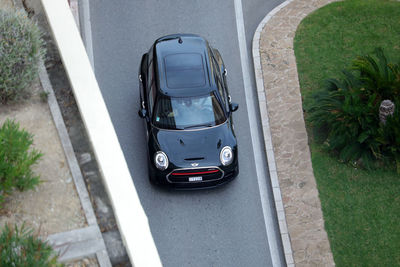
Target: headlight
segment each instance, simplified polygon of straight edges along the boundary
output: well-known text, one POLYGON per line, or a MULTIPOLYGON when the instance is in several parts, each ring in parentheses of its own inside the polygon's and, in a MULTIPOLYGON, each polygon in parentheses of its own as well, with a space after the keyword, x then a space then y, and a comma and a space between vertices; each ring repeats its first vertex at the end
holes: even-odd
POLYGON ((164 170, 167 169, 169 164, 167 155, 163 152, 161 151, 159 151, 155 153, 154 159, 154 163, 156 167, 160 170, 164 170))
POLYGON ((231 147, 227 146, 224 146, 220 153, 220 160, 222 164, 222 165, 226 166, 232 163, 233 159, 233 153, 231 147))

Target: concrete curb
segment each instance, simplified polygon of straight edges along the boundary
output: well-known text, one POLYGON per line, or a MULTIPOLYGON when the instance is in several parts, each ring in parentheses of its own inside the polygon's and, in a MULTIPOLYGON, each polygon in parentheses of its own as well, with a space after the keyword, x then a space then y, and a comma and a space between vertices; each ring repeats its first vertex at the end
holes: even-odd
POLYGON ((252 51, 256 82, 256 85, 260 112, 262 120, 262 126, 269 170, 271 182, 273 190, 276 211, 278 216, 279 227, 287 266, 295 266, 294 261, 293 253, 290 240, 282 198, 278 178, 276 165, 269 122, 268 110, 266 100, 264 85, 259 47, 261 33, 266 23, 279 11, 294 0, 287 0, 275 8, 265 16, 258 26, 253 37, 252 51))
MULTIPOLYGON (((48 104, 56 127, 60 138, 73 180, 87 221, 90 227, 93 229, 95 242, 98 246, 96 250, 80 251, 79 257, 82 257, 96 253, 98 262, 101 267, 106 267, 111 266, 111 264, 105 245, 104 241, 97 223, 96 217, 81 173, 79 165, 77 160, 66 128, 51 84, 43 62, 40 62, 39 77, 44 91, 48 93, 48 104)), ((61 245, 66 243, 65 238, 66 234, 60 233, 48 237, 48 239, 52 244, 56 244, 59 251, 64 250, 66 247, 61 245)), ((69 257, 63 255, 66 253, 62 253, 60 259, 65 260, 77 259, 77 256, 73 255, 69 257)), ((73 242, 77 243, 77 239, 74 239, 68 243, 69 249, 73 246, 73 242)), ((85 235, 85 231, 81 231, 79 236, 85 235)))
POLYGON ((61 0, 41 0, 42 4, 55 40, 68 77, 85 127, 93 149, 103 180, 104 184, 110 199, 121 236, 131 262, 134 266, 161 266, 161 261, 151 233, 147 217, 141 204, 124 156, 93 71, 88 56, 67 1, 61 0))

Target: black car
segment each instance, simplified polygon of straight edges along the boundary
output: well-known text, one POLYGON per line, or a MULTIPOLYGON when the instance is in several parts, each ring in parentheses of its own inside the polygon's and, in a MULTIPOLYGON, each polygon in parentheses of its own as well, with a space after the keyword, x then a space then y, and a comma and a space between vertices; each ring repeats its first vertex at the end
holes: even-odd
POLYGON ((139 116, 145 119, 147 135, 149 176, 152 183, 178 188, 189 188, 212 187, 226 182, 237 176, 239 171, 237 141, 233 130, 232 113, 238 109, 238 104, 232 103, 228 90, 226 80, 227 72, 219 52, 210 46, 204 38, 191 34, 174 34, 157 39, 148 52, 142 56, 139 72, 140 94, 140 103, 139 116))

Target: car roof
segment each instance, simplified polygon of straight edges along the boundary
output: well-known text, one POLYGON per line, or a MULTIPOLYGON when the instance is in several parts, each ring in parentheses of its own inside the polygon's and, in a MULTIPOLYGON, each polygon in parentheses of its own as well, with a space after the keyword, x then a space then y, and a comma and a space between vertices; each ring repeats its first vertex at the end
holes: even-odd
POLYGON ((210 79, 211 75, 209 68, 208 45, 207 41, 203 38, 197 35, 189 34, 176 34, 162 37, 157 40, 153 46, 156 71, 158 77, 157 86, 161 93, 170 96, 181 97, 203 95, 216 90, 215 81, 210 79))

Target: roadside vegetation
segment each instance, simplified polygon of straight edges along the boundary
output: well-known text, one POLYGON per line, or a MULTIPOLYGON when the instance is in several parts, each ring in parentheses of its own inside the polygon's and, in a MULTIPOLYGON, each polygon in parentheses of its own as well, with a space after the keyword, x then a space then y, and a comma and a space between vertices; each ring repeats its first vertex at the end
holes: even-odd
MULTIPOLYGON (((24 11, 0 10, 0 104, 6 104, 10 102, 15 102, 29 95, 28 88, 38 76, 38 69, 39 63, 44 54, 43 42, 40 31, 37 25, 28 18, 24 11)), ((20 128, 18 123, 12 120, 7 119, 3 125, 0 125, 0 209, 5 196, 11 193, 16 189, 22 191, 35 188, 39 182, 39 176, 35 175, 31 168, 42 156, 40 152, 32 148, 33 138, 31 134, 20 128)))
POLYGON ((32 147, 33 141, 33 136, 25 130, 20 128, 19 124, 14 121, 8 120, 0 127, 0 209, 5 196, 11 193, 16 189, 20 191, 24 191, 29 189, 33 189, 40 183, 39 176, 34 174, 32 168, 42 156, 40 152, 32 147))
POLYGON ((400 266, 400 229, 399 225, 400 209, 400 2, 381 0, 348 0, 330 4, 309 15, 298 27, 294 45, 311 151, 313 167, 318 186, 326 226, 336 266, 400 266), (391 100, 385 104, 380 113, 380 107, 383 100, 391 100))
POLYGON ((0 104, 21 99, 29 95, 27 89, 37 77, 39 62, 44 54, 44 44, 42 40, 40 31, 37 25, 28 18, 24 11, 0 10, 0 104))
POLYGON ((0 233, 0 266, 36 267, 59 267, 64 266, 57 262, 57 257, 52 248, 47 242, 43 241, 34 234, 32 230, 23 226, 19 227, 6 225, 0 233))
MULTIPOLYGON (((38 76, 38 69, 39 63, 44 54, 43 43, 39 29, 21 10, 17 12, 0 10, 0 105, 14 104, 30 95, 28 88, 38 76)), ((39 175, 35 174, 32 168, 43 155, 33 147, 33 135, 21 128, 18 123, 13 120, 7 119, 0 127, 0 211, 5 208, 3 206, 6 196, 11 195, 16 190, 23 191, 35 188, 40 182, 39 175)), ((5 225, 0 231, 0 266, 27 266, 48 267, 63 266, 57 262, 57 256, 53 249, 48 243, 41 240, 37 235, 33 234, 33 230, 22 226, 5 225)))

